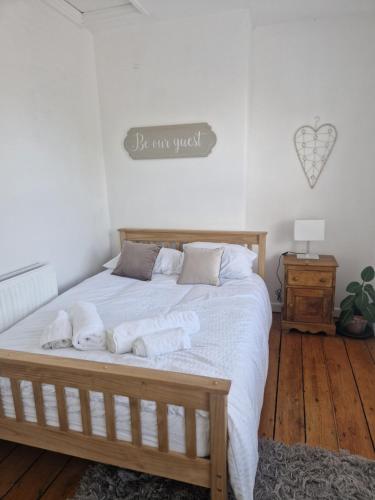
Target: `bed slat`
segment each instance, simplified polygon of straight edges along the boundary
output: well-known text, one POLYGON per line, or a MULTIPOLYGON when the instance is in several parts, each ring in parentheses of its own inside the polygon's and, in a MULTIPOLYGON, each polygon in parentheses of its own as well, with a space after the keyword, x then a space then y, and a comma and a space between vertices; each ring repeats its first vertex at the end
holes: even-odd
POLYGON ((140 400, 133 398, 129 398, 130 409, 131 417, 131 423, 132 443, 137 446, 141 446, 142 444, 141 422, 140 415, 140 400))
POLYGON ((4 406, 1 413, 0 438, 82 458, 132 469, 211 488, 214 500, 223 500, 226 489, 226 441, 227 397, 230 387, 229 380, 158 370, 123 366, 57 357, 51 358, 47 356, 0 349, 0 376, 10 380, 16 418, 4 416, 4 406), (186 422, 186 453, 177 453, 169 450, 168 433, 168 405, 177 405, 185 408, 186 422), (158 438, 159 446, 148 446, 142 443, 142 427, 140 408, 142 400, 154 401, 156 405, 158 438), (196 456, 196 430, 195 413, 197 409, 207 410, 211 413, 210 456, 202 459, 196 456), (131 416, 132 443, 116 439, 115 396, 128 396, 131 416), (103 437, 93 435, 89 395, 91 391, 103 393, 107 435, 103 437), (68 399, 66 391, 73 388, 79 391, 83 432, 72 431, 69 427, 67 408, 68 399), (50 427, 46 421, 43 393, 43 383, 55 386, 56 401, 59 425, 50 427), (25 412, 20 385, 23 381, 32 382, 37 424, 25 421, 25 412))
POLYGON ((226 394, 230 383, 226 380, 151 369, 130 367, 123 365, 114 365, 90 361, 76 360, 54 356, 53 363, 49 360, 50 356, 9 351, 0 349, 0 376, 55 385, 85 389, 98 392, 115 394, 120 396, 133 397, 141 400, 159 401, 168 404, 205 410, 209 410, 208 394, 212 392, 220 394, 226 394))
POLYGON ((185 408, 185 433, 186 453, 188 457, 192 458, 196 458, 197 454, 196 449, 196 421, 195 410, 190 408, 185 408))
POLYGON ((157 419, 158 433, 159 451, 168 452, 169 448, 168 441, 168 409, 167 404, 163 403, 157 402, 157 419))
POLYGON ((37 423, 42 426, 46 425, 44 410, 44 404, 43 397, 42 388, 40 383, 34 381, 33 383, 32 381, 33 388, 34 400, 36 412, 37 419, 37 423))
POLYGON ((89 399, 89 391, 82 389, 79 390, 80 404, 82 424, 83 433, 86 435, 92 435, 91 417, 89 399))
POLYGON ((15 412, 16 416, 16 420, 20 422, 24 420, 24 411, 21 394, 20 387, 20 381, 16 379, 12 378, 10 380, 13 399, 15 412))
POLYGON ((104 397, 105 415, 107 435, 107 439, 112 440, 116 440, 116 433, 115 416, 115 412, 113 395, 108 393, 104 393, 104 397))
POLYGON ((57 407, 59 420, 60 429, 63 431, 67 431, 69 427, 68 425, 67 412, 65 394, 65 388, 62 386, 55 385, 57 407))

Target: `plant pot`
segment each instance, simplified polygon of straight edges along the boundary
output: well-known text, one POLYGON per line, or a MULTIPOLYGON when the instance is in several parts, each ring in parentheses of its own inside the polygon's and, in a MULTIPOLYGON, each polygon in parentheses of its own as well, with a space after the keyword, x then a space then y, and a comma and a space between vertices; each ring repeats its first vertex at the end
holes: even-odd
POLYGON ((372 324, 368 323, 367 327, 363 333, 361 334, 357 334, 349 333, 346 328, 347 327, 342 327, 339 322, 336 322, 336 332, 338 335, 350 338, 360 340, 358 339, 363 339, 374 338, 374 330, 372 324))
POLYGON ((353 319, 345 326, 345 328, 349 333, 357 335, 360 335, 364 333, 367 327, 368 321, 362 316, 358 315, 354 315, 353 319))

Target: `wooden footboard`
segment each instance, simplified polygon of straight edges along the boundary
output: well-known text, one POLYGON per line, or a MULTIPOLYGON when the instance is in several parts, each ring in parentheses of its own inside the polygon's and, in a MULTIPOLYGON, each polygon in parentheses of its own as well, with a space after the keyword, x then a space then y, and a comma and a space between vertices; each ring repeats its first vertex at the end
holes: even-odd
POLYGON ((0 350, 0 376, 10 378, 16 418, 6 417, 0 393, 0 438, 66 454, 161 476, 211 488, 211 499, 223 499, 227 497, 227 398, 231 381, 171 372, 78 360, 51 356, 31 354, 14 351, 0 350), (177 405, 185 408, 185 453, 169 452, 168 435, 168 405, 177 405), (157 410, 158 447, 145 446, 142 442, 140 400, 155 401, 157 410), (116 430, 114 396, 128 396, 131 416, 131 442, 116 439, 116 430), (195 409, 208 411, 210 416, 210 456, 206 458, 197 458, 195 409), (106 424, 106 437, 93 436, 89 400, 89 391, 103 392, 106 424), (69 430, 65 388, 75 388, 79 391, 82 426, 82 432, 69 430), (47 425, 43 399, 42 384, 51 384, 55 386, 59 423, 59 427, 47 425), (32 382, 37 421, 32 423, 25 420, 20 384, 24 380, 32 382))

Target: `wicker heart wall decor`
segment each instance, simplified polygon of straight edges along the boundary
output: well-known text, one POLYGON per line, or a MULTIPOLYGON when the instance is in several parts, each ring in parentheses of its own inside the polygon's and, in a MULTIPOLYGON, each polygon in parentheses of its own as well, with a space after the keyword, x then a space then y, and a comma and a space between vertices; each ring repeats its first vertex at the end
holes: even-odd
POLYGON ((326 164, 331 154, 337 139, 337 130, 334 125, 327 123, 318 126, 319 117, 315 118, 315 126, 305 125, 298 128, 294 135, 294 143, 296 152, 301 165, 309 184, 310 188, 314 188, 318 180, 320 175, 326 164))

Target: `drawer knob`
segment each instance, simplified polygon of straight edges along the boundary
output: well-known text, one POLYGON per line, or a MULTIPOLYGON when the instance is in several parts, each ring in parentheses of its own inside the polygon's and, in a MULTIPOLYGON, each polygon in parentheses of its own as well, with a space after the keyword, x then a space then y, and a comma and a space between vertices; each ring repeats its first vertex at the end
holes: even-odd
POLYGON ((320 280, 318 280, 322 283, 325 283, 326 281, 326 279, 324 278, 320 278, 320 280))
POLYGON ((298 281, 298 277, 294 276, 293 279, 293 281, 298 281))

